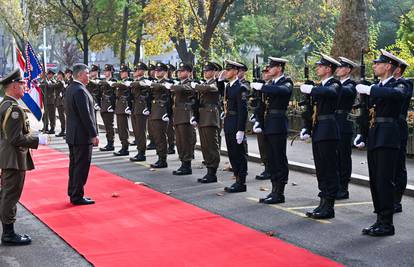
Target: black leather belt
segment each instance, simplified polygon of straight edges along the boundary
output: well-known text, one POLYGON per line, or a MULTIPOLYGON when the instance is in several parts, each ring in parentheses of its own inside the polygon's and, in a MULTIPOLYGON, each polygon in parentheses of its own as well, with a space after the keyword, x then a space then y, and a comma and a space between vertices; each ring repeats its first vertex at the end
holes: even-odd
POLYGON ((237 112, 235 111, 227 111, 226 115, 237 115, 237 112))
POLYGON ((334 114, 328 114, 326 115, 318 115, 317 119, 318 121, 325 120, 334 119, 334 120, 336 119, 334 114))
POLYGON ((285 115, 286 114, 286 110, 282 110, 270 109, 271 110, 267 110, 265 111, 269 114, 281 114, 285 115))
POLYGON ((335 113, 338 114, 347 114, 351 112, 347 110, 346 110, 336 110, 335 113))
POLYGON ((396 119, 395 119, 391 117, 376 117, 375 120, 376 123, 391 123, 396 122, 396 119))

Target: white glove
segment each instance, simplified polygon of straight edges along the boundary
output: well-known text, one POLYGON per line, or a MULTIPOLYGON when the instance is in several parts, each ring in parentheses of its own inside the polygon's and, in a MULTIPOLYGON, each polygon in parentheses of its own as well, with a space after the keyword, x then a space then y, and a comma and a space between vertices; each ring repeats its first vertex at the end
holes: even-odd
POLYGON ((113 81, 108 81, 107 83, 111 86, 116 82, 113 81))
POLYGON ((255 121, 256 123, 256 119, 255 114, 253 114, 249 117, 249 121, 254 123, 255 121))
POLYGON ((151 86, 152 84, 153 83, 149 80, 147 79, 143 79, 145 80, 139 81, 139 84, 142 86, 151 86))
POLYGON ((252 82, 254 83, 251 83, 251 87, 255 90, 261 91, 260 90, 262 89, 263 85, 263 83, 256 82, 252 82))
POLYGON ((169 122, 169 118, 167 113, 162 116, 162 120, 165 122, 169 122))
POLYGON ((357 84, 359 85, 356 85, 356 89, 358 93, 363 94, 370 95, 370 93, 372 85, 370 86, 361 84, 357 84))
POLYGON ((253 132, 256 133, 262 133, 262 128, 260 128, 260 125, 258 121, 256 121, 253 126, 253 132))
POLYGON ((125 85, 129 87, 132 82, 131 81, 128 81, 124 82, 125 85))
POLYGON ((107 110, 108 112, 113 113, 114 111, 112 107, 113 106, 109 106, 107 110))
POLYGON ((131 111, 130 107, 128 107, 125 109, 125 113, 128 115, 132 114, 131 113, 131 111))
POLYGON ((39 145, 47 145, 49 142, 49 138, 47 134, 40 134, 38 135, 39 141, 39 145))
POLYGON ((101 109, 97 103, 94 104, 94 108, 96 111, 100 111, 101 109))
POLYGON ((190 124, 195 127, 195 125, 196 127, 198 123, 197 122, 195 117, 193 115, 190 120, 190 124))
POLYGON ((310 138, 310 136, 307 132, 307 129, 303 128, 300 133, 300 139, 304 141, 310 138))
POLYGON ((181 81, 175 80, 173 81, 174 85, 179 85, 181 83, 179 82, 181 81))
POLYGON ((169 90, 170 90, 173 84, 172 83, 168 83, 166 81, 163 85, 169 90))
POLYGON ((225 115, 225 112, 221 112, 220 117, 222 119, 224 119, 225 115))
POLYGON ((193 90, 196 86, 197 85, 199 84, 195 82, 191 82, 190 84, 192 89, 193 87, 193 90))
POLYGON ((243 142, 244 138, 244 131, 238 131, 236 134, 236 138, 237 144, 241 144, 243 142))
POLYGON ((365 143, 361 141, 362 136, 360 135, 362 134, 357 134, 356 138, 355 138, 353 143, 355 147, 359 148, 363 148, 365 147, 365 143))
POLYGON ((224 73, 225 71, 224 70, 220 72, 218 76, 218 81, 222 81, 225 80, 224 73))
POLYGON ((150 115, 150 110, 149 112, 148 108, 145 108, 142 112, 143 115, 148 116, 150 115))
POLYGON ((313 86, 314 85, 302 84, 300 87, 301 92, 306 94, 310 94, 312 90, 313 86))

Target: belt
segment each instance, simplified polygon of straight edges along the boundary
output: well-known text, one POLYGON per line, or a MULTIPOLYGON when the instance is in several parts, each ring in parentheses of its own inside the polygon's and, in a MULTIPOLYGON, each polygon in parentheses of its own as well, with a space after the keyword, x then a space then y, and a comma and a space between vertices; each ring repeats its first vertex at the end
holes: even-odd
POLYGON ((227 111, 226 115, 237 115, 237 112, 235 111, 227 111))
POLYGON ((218 105, 216 104, 202 104, 201 103, 200 108, 218 108, 218 105))
POLYGON ((188 108, 192 106, 192 103, 175 103, 174 107, 177 107, 175 108, 179 107, 188 108))
POLYGON ((351 112, 347 110, 346 110, 336 110, 335 113, 338 114, 347 114, 351 112))
POLYGON ((400 114, 399 117, 399 119, 404 120, 406 120, 407 116, 402 114, 400 114))
POLYGON ((391 117, 376 117, 375 120, 376 123, 391 123, 396 122, 396 119, 391 117))
POLYGON ((278 110, 274 109, 270 109, 265 111, 269 114, 279 114, 286 115, 286 110, 278 110))
POLYGON ((336 119, 334 114, 328 114, 326 115, 318 115, 317 118, 318 121, 325 120, 334 119, 334 120, 336 119))

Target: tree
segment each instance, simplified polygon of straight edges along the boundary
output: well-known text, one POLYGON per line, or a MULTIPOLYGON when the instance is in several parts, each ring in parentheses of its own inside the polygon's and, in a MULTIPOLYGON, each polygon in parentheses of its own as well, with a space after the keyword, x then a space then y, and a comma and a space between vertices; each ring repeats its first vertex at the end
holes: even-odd
POLYGON ((342 0, 341 5, 341 14, 336 26, 335 35, 333 42, 333 46, 330 54, 336 57, 340 56, 344 56, 354 60, 359 59, 361 53, 361 49, 368 49, 368 29, 367 6, 367 0, 342 0))
POLYGON ((31 33, 30 28, 25 27, 23 16, 23 11, 19 0, 0 0, 0 17, 1 17, 0 21, 5 27, 9 33, 11 33, 15 40, 19 49, 23 51, 25 44, 25 37, 31 33))

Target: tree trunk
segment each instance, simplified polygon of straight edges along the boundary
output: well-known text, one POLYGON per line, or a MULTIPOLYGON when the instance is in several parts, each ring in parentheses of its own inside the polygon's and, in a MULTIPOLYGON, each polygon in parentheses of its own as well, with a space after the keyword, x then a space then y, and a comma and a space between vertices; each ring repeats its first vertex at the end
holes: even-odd
POLYGON ((138 24, 138 26, 136 36, 135 46, 134 61, 134 67, 139 61, 141 56, 140 51, 140 47, 142 42, 142 38, 143 26, 144 25, 142 21, 138 24))
POLYGON ((84 64, 88 65, 88 58, 89 46, 89 42, 88 35, 86 31, 82 31, 83 50, 83 58, 84 64))
POLYGON ((124 6, 123 18, 123 22, 121 32, 121 38, 120 57, 120 62, 121 64, 125 63, 126 55, 126 47, 128 36, 128 30, 129 10, 129 0, 128 0, 125 7, 124 6))
POLYGON ((369 37, 368 36, 367 0, 342 0, 341 5, 341 14, 338 22, 337 22, 331 55, 335 57, 343 56, 355 61, 358 62, 361 54, 361 49, 368 48, 369 37))
POLYGON ((180 38, 175 41, 173 41, 178 54, 182 62, 186 63, 187 64, 194 64, 194 60, 195 56, 194 53, 187 48, 187 43, 185 39, 180 38))
POLYGON ((210 28, 207 28, 207 30, 204 34, 202 39, 200 55, 203 60, 205 61, 209 59, 210 53, 210 48, 211 40, 213 35, 214 29, 210 28))

